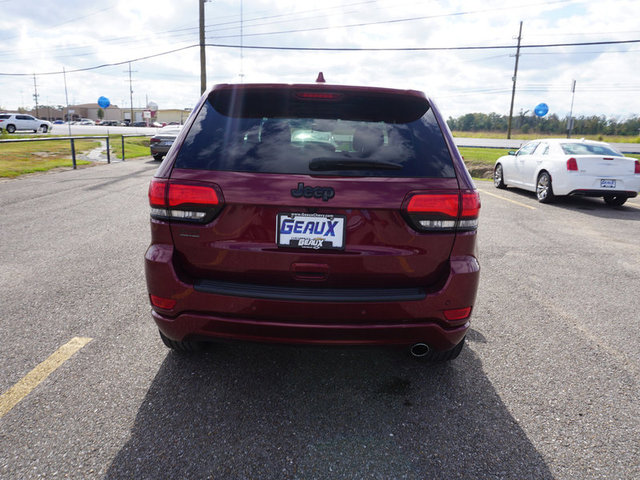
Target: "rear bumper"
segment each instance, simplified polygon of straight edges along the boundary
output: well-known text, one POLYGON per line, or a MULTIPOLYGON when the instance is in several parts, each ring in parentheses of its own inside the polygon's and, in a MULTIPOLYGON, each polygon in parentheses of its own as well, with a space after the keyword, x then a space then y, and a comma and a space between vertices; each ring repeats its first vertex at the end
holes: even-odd
POLYGON ((612 189, 577 189, 570 192, 569 191, 569 195, 574 195, 590 197, 617 196, 623 196, 629 198, 633 198, 637 196, 637 192, 633 191, 618 190, 612 189))
POLYGON ((268 289, 256 289, 256 285, 247 285, 247 293, 242 294, 239 284, 221 284, 217 282, 196 282, 189 284, 177 275, 172 263, 173 249, 172 245, 156 244, 149 247, 145 256, 145 267, 149 294, 176 300, 176 305, 171 311, 153 307, 152 316, 162 333, 170 339, 180 341, 193 338, 226 339, 298 344, 389 345, 410 345, 420 342, 426 343, 436 350, 448 350, 460 342, 469 327, 469 318, 458 320, 446 320, 443 311, 474 306, 479 279, 479 264, 474 256, 451 257, 449 275, 439 291, 410 292, 405 289, 380 290, 380 296, 387 294, 386 298, 373 298, 370 291, 352 290, 345 293, 327 291, 321 288, 283 289, 275 295, 268 289), (252 289, 259 292, 252 296, 252 289))

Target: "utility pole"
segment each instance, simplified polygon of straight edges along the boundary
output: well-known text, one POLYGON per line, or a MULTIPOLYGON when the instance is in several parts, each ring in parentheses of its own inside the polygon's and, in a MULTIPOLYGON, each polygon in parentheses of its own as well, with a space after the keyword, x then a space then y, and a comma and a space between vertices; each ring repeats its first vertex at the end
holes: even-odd
POLYGON ((133 101, 132 77, 131 63, 132 62, 128 62, 129 85, 130 87, 130 124, 133 124, 134 120, 133 101))
POLYGON ((568 122, 567 129, 567 138, 570 138, 573 125, 572 111, 573 109, 575 92, 576 82, 576 80, 573 80, 572 85, 572 95, 571 104, 568 122))
POLYGON ((39 118, 39 114, 38 99, 39 95, 38 94, 36 81, 36 77, 35 72, 33 76, 34 86, 34 92, 35 92, 33 96, 35 103, 36 118, 39 118))
POLYGON ((205 23, 204 16, 204 6, 205 0, 199 0, 199 33, 200 55, 201 79, 201 94, 205 93, 206 87, 206 64, 205 41, 205 32, 204 27, 205 23))
POLYGON ((511 130, 513 111, 515 94, 516 90, 516 85, 518 66, 519 61, 521 38, 523 21, 520 22, 517 48, 515 59, 515 63, 514 74, 512 78, 513 83, 512 92, 510 111, 508 122, 508 126, 507 139, 511 139, 511 130))
POLYGON ((69 108, 68 94, 66 78, 66 70, 64 66, 63 67, 64 84, 65 88, 65 96, 67 108, 67 112, 66 119, 68 127, 69 135, 70 137, 71 135, 71 118, 68 116, 70 115, 69 108))

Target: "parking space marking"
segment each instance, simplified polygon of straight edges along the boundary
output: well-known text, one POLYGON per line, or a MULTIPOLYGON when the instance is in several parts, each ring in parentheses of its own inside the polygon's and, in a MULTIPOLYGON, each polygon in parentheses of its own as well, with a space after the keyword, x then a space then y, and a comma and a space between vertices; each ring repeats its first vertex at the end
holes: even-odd
POLYGON ((486 194, 506 201, 532 210, 536 210, 537 208, 508 198, 488 192, 488 191, 480 189, 478 189, 482 194, 486 194))
POLYGON ((82 337, 75 337, 54 352, 51 356, 37 366, 17 383, 12 387, 0 396, 0 419, 7 413, 52 373, 92 340, 92 338, 82 337))

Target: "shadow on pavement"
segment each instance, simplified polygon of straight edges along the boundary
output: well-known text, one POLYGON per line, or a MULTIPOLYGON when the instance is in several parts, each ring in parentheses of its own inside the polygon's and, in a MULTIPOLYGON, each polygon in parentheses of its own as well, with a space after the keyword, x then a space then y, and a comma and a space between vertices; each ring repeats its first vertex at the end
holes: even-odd
POLYGON ((543 459, 501 401, 483 371, 481 362, 468 345, 457 360, 448 364, 421 363, 394 349, 353 349, 237 344, 217 345, 208 353, 188 357, 169 352, 140 407, 129 441, 116 456, 105 478, 306 478, 376 478, 385 479, 486 478, 549 479, 553 478, 543 459))

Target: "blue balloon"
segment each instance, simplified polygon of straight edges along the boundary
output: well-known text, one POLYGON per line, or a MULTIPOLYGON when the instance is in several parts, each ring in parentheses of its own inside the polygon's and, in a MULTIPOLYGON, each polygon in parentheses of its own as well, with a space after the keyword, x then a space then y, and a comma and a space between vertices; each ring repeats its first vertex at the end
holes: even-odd
POLYGON ((102 108, 106 108, 110 106, 110 101, 107 97, 101 96, 98 100, 98 105, 102 108))
POLYGON ((538 117, 542 117, 544 116, 548 113, 549 109, 548 105, 544 103, 541 103, 535 107, 534 112, 538 117))

